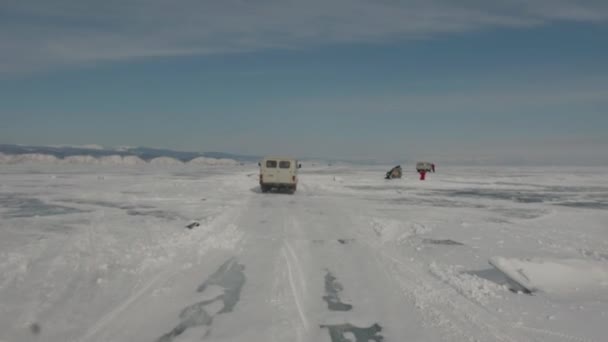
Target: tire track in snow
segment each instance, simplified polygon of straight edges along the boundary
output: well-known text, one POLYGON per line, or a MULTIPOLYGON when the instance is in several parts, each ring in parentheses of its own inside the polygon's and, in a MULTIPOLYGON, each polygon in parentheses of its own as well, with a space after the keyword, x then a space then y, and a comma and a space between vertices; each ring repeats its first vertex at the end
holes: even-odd
POLYGON ((271 326, 273 330, 271 341, 275 342, 291 340, 293 336, 290 331, 298 331, 297 341, 301 341, 302 339, 297 328, 301 325, 299 317, 294 320, 288 309, 293 308, 293 295, 291 287, 283 285, 289 283, 285 255, 281 251, 281 255, 274 260, 274 266, 272 293, 270 300, 271 305, 275 307, 279 313, 278 315, 273 315, 273 321, 271 326), (284 325, 289 325, 289 329, 283 329, 284 325))
POLYGON ((415 267, 386 251, 387 246, 375 244, 367 238, 363 233, 359 232, 360 240, 367 246, 374 257, 378 266, 391 282, 395 283, 400 290, 400 294, 411 300, 431 324, 441 328, 443 337, 448 340, 472 339, 474 335, 482 334, 478 340, 514 342, 520 340, 500 331, 509 329, 508 324, 501 325, 497 322, 489 323, 487 317, 496 317, 480 305, 461 295, 451 287, 427 274, 424 269, 415 267), (462 302, 455 303, 452 297, 462 302), (453 291, 456 296, 452 296, 453 291))
MULTIPOLYGON (((310 331, 310 325, 305 313, 301 298, 301 297, 306 295, 308 291, 306 286, 307 282, 301 267, 300 262, 289 241, 289 235, 287 230, 288 226, 284 222, 283 226, 284 234, 284 243, 282 253, 286 263, 289 283, 299 316, 305 331, 310 331), (296 283, 295 275, 298 278, 296 283)), ((291 217, 289 227, 299 230, 299 226, 295 220, 291 217)), ((282 213, 284 219, 288 218, 285 208, 283 208, 282 213)), ((298 334, 298 340, 302 340, 302 336, 298 334)))
MULTIPOLYGON (((285 238, 285 246, 292 258, 295 262, 295 266, 299 280, 302 285, 303 292, 306 296, 308 293, 308 288, 306 278, 303 271, 301 266, 301 262, 299 258, 295 252, 291 244, 287 238, 285 238)), ((299 224, 292 217, 291 223, 291 227, 295 228, 295 229, 299 230, 299 224)))
POLYGON ((599 342, 592 339, 583 338, 565 334, 560 332, 552 331, 545 329, 535 328, 517 324, 513 324, 513 328, 524 330, 537 334, 547 336, 554 338, 558 338, 562 340, 574 342, 599 342))
MULTIPOLYGON (((444 300, 453 309, 455 313, 462 313, 457 317, 463 317, 478 327, 483 331, 492 335, 493 340, 508 341, 518 341, 521 336, 513 336, 507 332, 511 329, 517 329, 530 332, 534 334, 561 340, 565 341, 580 342, 598 342, 592 339, 589 339, 552 331, 546 329, 534 328, 511 322, 500 323, 499 319, 495 314, 479 303, 457 291, 460 296, 454 298, 462 298, 466 300, 468 304, 464 305, 456 302, 446 296, 441 296, 441 292, 449 291, 453 288, 448 284, 446 289, 442 290, 431 285, 431 277, 426 282, 429 286, 429 291, 435 291, 438 295, 433 297, 444 300), (492 322, 487 321, 492 320, 492 322)), ((420 273, 415 271, 403 261, 383 250, 379 250, 378 254, 405 269, 411 274, 416 273, 420 273)), ((420 276, 408 276, 407 279, 424 279, 420 276)), ((466 336, 466 330, 458 328, 462 336, 466 336)), ((396 278, 388 271, 384 271, 390 278, 396 278)), ((382 262, 378 261, 379 266, 386 269, 386 267, 382 266, 382 262)), ((440 310, 438 310, 438 317, 444 313, 440 310)), ((434 277, 432 278, 444 284, 444 282, 434 277)), ((413 298, 417 301, 423 297, 413 298)), ((425 283, 420 283, 425 287, 425 283)), ((395 279, 398 283, 401 281, 395 279)))
POLYGON ((294 261, 295 269, 297 273, 299 284, 301 284, 302 288, 303 294, 307 294, 307 285, 306 279, 300 265, 299 259, 298 258, 290 244, 286 240, 285 245, 287 250, 291 256, 293 261, 294 261))
POLYGON ((99 333, 102 329, 108 325, 119 315, 127 309, 151 289, 162 281, 170 278, 180 272, 181 270, 170 272, 162 272, 157 275, 136 292, 132 294, 123 302, 105 315, 94 325, 86 333, 79 341, 83 342, 89 340, 99 333))
POLYGON ((392 262, 396 272, 392 274, 389 269, 387 273, 399 285, 403 292, 415 302, 417 307, 425 314, 430 316, 434 324, 445 329, 444 333, 448 334, 447 339, 452 340, 457 337, 472 339, 474 335, 483 334, 475 340, 484 341, 495 341, 516 342, 522 340, 518 337, 513 337, 501 330, 511 328, 507 325, 500 328, 498 322, 489 323, 487 319, 492 318, 486 310, 481 310, 476 303, 471 303, 469 299, 460 295, 456 291, 439 281, 433 281, 423 272, 416 271, 404 262, 384 251, 379 250, 379 256, 387 262, 392 262), (467 300, 457 303, 452 300, 452 292, 458 296, 454 297, 467 300), (464 329, 459 323, 469 324, 477 329, 464 329), (445 306, 449 311, 450 315, 446 314, 445 306), (403 278, 395 275, 405 276, 403 278))
MULTIPOLYGON (((297 284, 294 277, 294 273, 292 263, 295 261, 290 261, 290 257, 286 251, 290 248, 286 247, 282 251, 286 263, 288 274, 288 278, 290 286, 296 306, 300 319, 306 331, 310 331, 310 325, 306 316, 304 312, 299 293, 297 284)), ((298 340, 301 340, 301 336, 302 335, 298 334, 298 340)), ((304 282, 299 282, 302 284, 304 282)))
MULTIPOLYGON (((124 312, 125 312, 133 305, 158 285, 168 281, 183 271, 182 269, 172 269, 173 264, 169 264, 165 270, 160 272, 155 276, 144 284, 141 288, 134 293, 130 294, 123 302, 107 313, 85 332, 85 334, 77 341, 82 342, 89 341, 100 333, 124 312)), ((213 244, 206 244, 204 243, 215 239, 219 236, 227 235, 224 242, 231 242, 234 246, 242 237, 242 235, 234 234, 234 229, 230 229, 222 231, 215 235, 218 228, 230 225, 234 228, 237 227, 229 222, 235 222, 241 214, 241 206, 236 209, 224 214, 211 225, 211 231, 207 231, 194 241, 189 239, 189 244, 199 246, 198 253, 202 253, 216 246, 213 244)), ((224 248, 228 243, 221 243, 224 248)), ((183 258, 187 258, 187 255, 182 255, 183 258)))

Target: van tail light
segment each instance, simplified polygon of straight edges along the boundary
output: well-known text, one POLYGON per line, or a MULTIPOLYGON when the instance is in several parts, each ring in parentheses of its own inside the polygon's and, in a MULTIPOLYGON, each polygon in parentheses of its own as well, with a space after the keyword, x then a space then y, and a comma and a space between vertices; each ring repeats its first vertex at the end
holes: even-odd
POLYGON ((263 182, 263 176, 261 173, 259 177, 260 182, 263 182))
POLYGON ((296 181, 296 176, 292 176, 293 183, 294 182, 296 181))

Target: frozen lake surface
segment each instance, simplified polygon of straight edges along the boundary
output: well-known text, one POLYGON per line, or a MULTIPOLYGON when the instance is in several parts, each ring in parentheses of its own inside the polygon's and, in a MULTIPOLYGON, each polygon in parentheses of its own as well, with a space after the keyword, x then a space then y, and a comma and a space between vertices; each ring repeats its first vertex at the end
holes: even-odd
POLYGON ((35 163, 19 165, 0 165, 0 341, 84 341, 332 341, 606 341, 608 326, 608 168, 443 168, 422 182, 407 167, 403 180, 383 180, 387 168, 304 165, 297 194, 260 193, 256 166, 72 166, 35 163), (492 261, 513 278, 509 279, 488 263, 492 261))

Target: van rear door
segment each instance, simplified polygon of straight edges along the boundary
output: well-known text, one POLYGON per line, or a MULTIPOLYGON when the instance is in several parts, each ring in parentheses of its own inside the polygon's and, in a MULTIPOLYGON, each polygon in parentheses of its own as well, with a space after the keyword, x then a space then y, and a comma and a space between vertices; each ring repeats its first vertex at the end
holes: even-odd
POLYGON ((273 159, 269 159, 264 161, 262 167, 263 167, 263 171, 262 173, 264 177, 264 183, 273 184, 273 183, 277 183, 277 179, 278 161, 273 159))
POLYGON ((294 179, 293 177, 294 175, 293 170, 294 164, 292 161, 283 159, 278 161, 277 176, 277 183, 286 184, 290 184, 294 183, 294 179))

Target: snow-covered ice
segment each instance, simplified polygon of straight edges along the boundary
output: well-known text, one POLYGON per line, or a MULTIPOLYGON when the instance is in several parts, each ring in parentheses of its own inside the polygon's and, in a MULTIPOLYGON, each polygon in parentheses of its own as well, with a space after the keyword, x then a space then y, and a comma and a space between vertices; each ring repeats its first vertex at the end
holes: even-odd
POLYGON ((555 168, 443 167, 421 183, 412 166, 404 165, 404 179, 384 180, 386 168, 304 163, 297 194, 261 194, 255 165, 239 165, 231 161, 199 159, 189 164, 162 158, 147 164, 138 158, 122 157, 52 159, 31 155, 20 162, 0 154, 0 169, 0 341, 332 341, 604 341, 608 330, 608 168, 555 168), (535 290, 528 295, 517 291, 507 275, 535 290))
POLYGON ((599 261, 580 259, 543 259, 539 258, 533 259, 510 259, 499 257, 491 258, 490 263, 505 274, 511 280, 529 292, 542 291, 552 294, 558 294, 572 296, 578 293, 594 298, 597 291, 608 292, 608 269, 605 261, 599 261))

